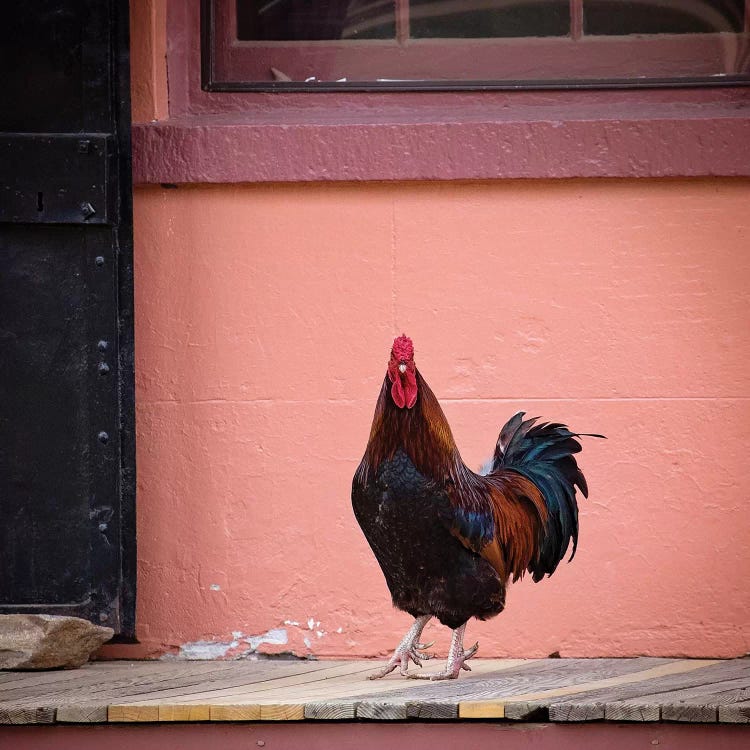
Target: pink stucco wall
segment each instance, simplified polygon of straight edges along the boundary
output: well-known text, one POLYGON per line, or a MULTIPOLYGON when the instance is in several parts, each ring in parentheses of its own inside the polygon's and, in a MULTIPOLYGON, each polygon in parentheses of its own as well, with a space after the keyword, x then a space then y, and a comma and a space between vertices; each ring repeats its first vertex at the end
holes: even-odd
MULTIPOLYGON (((587 441, 581 460, 592 492, 581 505, 581 539, 577 558, 540 585, 525 581, 511 588, 507 611, 491 622, 469 625, 485 656, 661 655, 734 656, 750 651, 750 522, 746 453, 750 431, 750 180, 597 180, 210 186, 136 187, 135 206, 138 511, 138 634, 141 646, 107 647, 105 655, 231 655, 255 650, 326 656, 372 656, 390 651, 410 618, 391 609, 383 578, 350 512, 350 478, 362 455, 392 336, 405 331, 415 339, 418 365, 442 401, 466 463, 475 467, 491 452, 500 425, 518 409, 609 435, 609 441, 587 441)), ((144 121, 168 117, 165 0, 132 1, 133 119, 144 121)), ((438 653, 447 649, 448 634, 434 627, 438 653)))
MULTIPOLYGON (((325 656, 370 656, 389 652, 410 618, 392 610, 382 576, 350 512, 350 479, 363 451, 392 336, 405 330, 415 340, 417 363, 443 403, 465 461, 475 467, 490 453, 501 424, 518 409, 610 436, 608 441, 587 441, 581 460, 592 492, 581 505, 581 539, 577 558, 543 583, 522 582, 511 589, 507 610, 492 622, 471 624, 468 638, 479 640, 483 656, 592 656, 637 654, 732 656, 750 651, 750 565, 747 460, 750 418, 748 301, 750 296, 750 181, 596 181, 464 183, 139 187, 135 192, 139 592, 137 626, 143 653, 234 654, 253 649, 325 656)), ((438 652, 447 649, 447 633, 434 629, 438 652)))

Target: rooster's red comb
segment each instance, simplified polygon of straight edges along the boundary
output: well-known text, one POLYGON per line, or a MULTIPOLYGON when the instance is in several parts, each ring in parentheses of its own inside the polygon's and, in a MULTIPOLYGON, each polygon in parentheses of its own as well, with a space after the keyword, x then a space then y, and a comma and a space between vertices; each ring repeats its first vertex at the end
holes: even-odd
POLYGON ((394 339, 392 353, 395 358, 401 361, 412 361, 414 354, 414 347, 411 339, 404 334, 394 339))

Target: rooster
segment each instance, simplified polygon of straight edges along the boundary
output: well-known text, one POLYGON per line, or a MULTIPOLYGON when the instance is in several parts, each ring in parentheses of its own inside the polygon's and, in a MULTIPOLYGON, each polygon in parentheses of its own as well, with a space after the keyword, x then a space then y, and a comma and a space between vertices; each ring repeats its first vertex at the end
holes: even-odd
POLYGON ((573 455, 582 449, 576 433, 559 423, 536 423, 538 418, 524 419, 523 411, 512 417, 502 429, 494 453, 484 475, 473 473, 462 461, 446 418, 436 398, 415 365, 413 342, 404 335, 394 339, 387 371, 378 399, 366 451, 353 479, 352 500, 354 514, 384 574, 395 606, 416 618, 385 667, 370 677, 381 678, 398 668, 403 676, 436 680, 457 678, 479 646, 464 649, 463 638, 467 622, 472 616, 484 621, 504 610, 507 583, 519 579, 528 569, 535 582, 554 572, 572 542, 571 560, 576 550, 578 534, 576 487, 587 497, 587 485, 573 455), (407 673, 410 661, 419 666, 430 657, 424 650, 433 644, 420 644, 421 632, 432 617, 453 630, 446 668, 434 675, 407 673))

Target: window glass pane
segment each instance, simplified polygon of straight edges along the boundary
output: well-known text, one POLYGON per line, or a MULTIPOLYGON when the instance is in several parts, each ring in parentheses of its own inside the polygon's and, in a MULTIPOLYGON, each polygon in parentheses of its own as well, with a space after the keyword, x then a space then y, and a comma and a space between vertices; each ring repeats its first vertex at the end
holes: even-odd
POLYGON ((295 41, 377 39, 393 39, 396 33, 395 12, 395 0, 237 0, 237 38, 244 41, 295 41))
POLYGON ((208 0, 211 4, 211 46, 210 81, 205 87, 215 90, 242 88, 273 91, 354 88, 491 88, 495 86, 599 85, 640 85, 653 80, 693 83, 733 83, 750 81, 750 41, 745 18, 746 0, 208 0))
POLYGON ((570 32, 570 0, 517 0, 513 3, 506 0, 410 0, 409 5, 409 28, 411 37, 420 38, 490 38, 564 36, 570 32))
POLYGON ((584 33, 594 35, 670 34, 726 32, 740 32, 743 28, 745 0, 583 0, 584 18, 584 33))

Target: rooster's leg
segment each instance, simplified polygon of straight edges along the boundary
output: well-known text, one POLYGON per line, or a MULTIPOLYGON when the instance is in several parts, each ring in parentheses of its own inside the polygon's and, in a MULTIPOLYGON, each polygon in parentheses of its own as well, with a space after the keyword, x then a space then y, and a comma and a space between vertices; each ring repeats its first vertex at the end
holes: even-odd
POLYGON ((385 667, 369 677, 369 679, 377 679, 385 676, 399 667, 401 675, 406 676, 410 660, 420 667, 422 661, 432 657, 417 650, 427 648, 433 644, 422 644, 418 642, 424 628, 430 619, 431 615, 425 615, 417 618, 396 649, 385 667))
POLYGON ((465 652, 463 646, 463 637, 466 626, 466 622, 458 628, 454 630, 445 670, 434 674, 409 674, 408 677, 416 679, 442 680, 447 679, 457 679, 462 669, 471 672, 471 668, 464 662, 473 657, 478 649, 478 642, 465 652))

